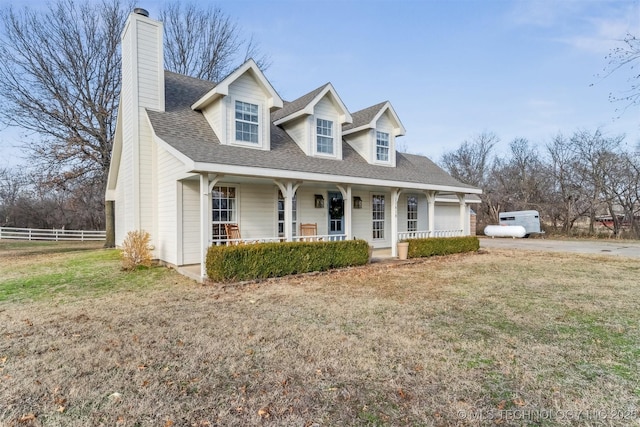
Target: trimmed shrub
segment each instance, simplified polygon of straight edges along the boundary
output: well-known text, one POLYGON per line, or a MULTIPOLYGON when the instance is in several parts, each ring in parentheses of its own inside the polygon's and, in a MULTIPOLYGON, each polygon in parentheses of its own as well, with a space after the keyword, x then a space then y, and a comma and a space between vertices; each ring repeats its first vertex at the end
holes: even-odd
POLYGON ((408 253, 409 258, 427 257, 437 255, 443 255, 466 252, 473 252, 479 250, 480 245, 479 240, 476 236, 464 236, 460 237, 436 238, 414 239, 408 240, 409 244, 408 253))
POLYGON ((144 231, 130 231, 123 242, 122 247, 122 265, 124 270, 133 270, 140 266, 150 267, 152 263, 152 255, 150 243, 150 236, 148 232, 144 231))
POLYGON ((352 240, 348 241, 324 242, 300 242, 262 243, 228 246, 212 246, 207 250, 206 269, 209 279, 222 282, 262 279, 318 271, 325 271, 330 269, 367 264, 369 257, 369 247, 367 242, 363 240, 352 240))

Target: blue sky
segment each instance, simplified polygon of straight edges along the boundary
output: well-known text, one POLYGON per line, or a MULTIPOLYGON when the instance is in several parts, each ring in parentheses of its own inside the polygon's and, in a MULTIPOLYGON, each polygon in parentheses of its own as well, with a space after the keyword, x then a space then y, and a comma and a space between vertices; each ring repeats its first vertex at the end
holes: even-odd
MULTIPOLYGON (((541 147, 559 132, 569 135, 579 129, 594 130, 599 127, 608 135, 626 134, 626 143, 633 147, 640 142, 640 107, 630 108, 618 119, 623 104, 609 102, 608 93, 621 94, 630 87, 631 70, 623 70, 605 78, 598 77, 606 65, 605 55, 629 32, 640 36, 640 0, 522 1, 436 1, 400 0, 284 1, 223 0, 216 3, 249 34, 253 34, 263 51, 271 56, 272 65, 265 73, 283 99, 292 100, 330 81, 352 112, 386 100, 390 100, 408 132, 399 140, 410 152, 424 154, 437 161, 444 152, 457 148, 462 142, 484 131, 495 132, 502 140, 497 150, 505 152, 509 141, 520 136, 541 147)), ((0 131, 0 150, 15 142, 14 132, 0 131)), ((138 6, 148 9, 153 19, 159 15, 153 1, 139 1, 138 6)), ((0 0, 0 5, 24 3, 0 0)))

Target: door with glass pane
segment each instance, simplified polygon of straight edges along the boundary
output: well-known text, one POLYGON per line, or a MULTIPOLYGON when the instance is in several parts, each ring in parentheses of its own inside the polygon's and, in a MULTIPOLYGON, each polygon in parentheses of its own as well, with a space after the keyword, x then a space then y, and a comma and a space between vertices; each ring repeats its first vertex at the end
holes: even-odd
POLYGON ((339 234, 344 234, 344 204, 341 192, 328 192, 328 199, 329 220, 328 229, 330 235, 339 234))

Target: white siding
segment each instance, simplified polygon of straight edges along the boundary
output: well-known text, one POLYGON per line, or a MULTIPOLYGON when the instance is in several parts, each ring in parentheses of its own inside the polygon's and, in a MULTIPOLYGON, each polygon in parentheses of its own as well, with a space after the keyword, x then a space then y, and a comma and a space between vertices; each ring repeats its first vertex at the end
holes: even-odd
POLYGON ((202 112, 205 118, 216 134, 221 141, 222 144, 226 144, 226 130, 224 130, 222 125, 223 121, 221 116, 224 104, 223 99, 218 99, 206 107, 202 112))
MULTIPOLYGON (((261 148, 266 150, 270 150, 270 114, 267 105, 267 96, 255 78, 248 73, 245 73, 229 85, 229 95, 224 98, 226 109, 226 139, 227 143, 235 143, 235 100, 252 103, 258 105, 259 118, 260 144, 255 148, 261 148)), ((244 146, 253 146, 253 144, 241 143, 244 146)))
POLYGON ((138 38, 137 43, 138 65, 138 73, 137 77, 138 81, 140 107, 162 110, 164 109, 164 101, 162 91, 164 86, 163 81, 163 65, 161 39, 162 41, 162 24, 158 22, 150 22, 139 20, 137 27, 138 38))
POLYGON ((459 206, 457 203, 447 204, 436 203, 435 208, 435 230, 454 230, 459 229, 459 206))
MULTIPOLYGON (((175 265, 179 265, 181 263, 178 257, 178 211, 180 208, 180 200, 178 200, 178 188, 177 178, 184 172, 184 165, 176 158, 161 147, 157 148, 157 168, 158 170, 156 182, 157 201, 157 225, 156 236, 153 236, 158 258, 175 265)), ((198 244, 195 249, 200 249, 198 244)), ((198 220, 195 225, 199 225, 198 220)))
POLYGON ((277 236, 277 226, 276 222, 277 214, 277 193, 274 185, 235 185, 229 184, 229 186, 235 186, 237 193, 240 217, 239 224, 242 238, 256 238, 273 237, 277 236))
POLYGON ((407 197, 410 195, 406 193, 401 193, 398 202, 398 207, 397 211, 398 219, 398 225, 397 230, 400 232, 407 231, 407 197))
POLYGON ((375 134, 375 130, 369 128, 369 130, 357 132, 357 133, 346 135, 345 139, 355 151, 369 163, 371 163, 372 149, 372 142, 375 134))
POLYGON ((138 193, 139 207, 139 228, 148 232, 151 234, 151 244, 156 246, 158 236, 154 234, 156 230, 154 224, 154 212, 156 208, 156 201, 154 197, 156 193, 154 186, 155 181, 153 172, 154 166, 154 157, 153 153, 156 149, 156 145, 153 139, 150 127, 146 118, 146 112, 140 109, 139 134, 139 162, 137 167, 138 173, 138 181, 139 189, 138 193))
POLYGON ((297 234, 299 234, 299 225, 302 223, 316 223, 319 236, 328 234, 328 206, 327 202, 328 198, 327 191, 324 189, 300 186, 297 191, 297 208, 298 226, 297 234), (315 208, 315 194, 320 194, 324 197, 325 203, 325 208, 315 208))
POLYGON ((366 192, 360 192, 356 190, 352 190, 352 196, 359 196, 362 200, 362 209, 352 209, 352 233, 354 237, 372 242, 372 214, 370 193, 366 192))
POLYGON ((310 141, 310 137, 312 129, 312 117, 302 117, 287 123, 282 126, 287 133, 296 143, 306 155, 310 155, 312 152, 310 141))
POLYGON ((181 238, 182 252, 182 259, 180 263, 184 265, 200 263, 200 246, 201 242, 200 227, 200 184, 198 180, 186 180, 179 183, 182 187, 181 191, 182 195, 182 236, 177 236, 181 238))

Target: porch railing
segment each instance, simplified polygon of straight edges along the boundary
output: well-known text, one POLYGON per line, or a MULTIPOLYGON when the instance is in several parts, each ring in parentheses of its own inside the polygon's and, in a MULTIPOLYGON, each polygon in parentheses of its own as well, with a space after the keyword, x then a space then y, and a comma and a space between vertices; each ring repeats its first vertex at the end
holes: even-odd
POLYGON ((399 232, 398 235, 398 241, 422 238, 451 237, 463 236, 463 230, 459 229, 453 229, 451 230, 439 230, 429 231, 431 230, 421 231, 399 232))
MULTIPOLYGON (((209 241, 210 245, 214 246, 233 245, 242 243, 243 244, 278 242, 284 242, 287 240, 283 237, 265 237, 261 238, 252 238, 230 239, 220 239, 209 241)), ((346 240, 346 235, 342 234, 338 235, 325 235, 303 236, 294 236, 292 241, 342 241, 346 240)))

